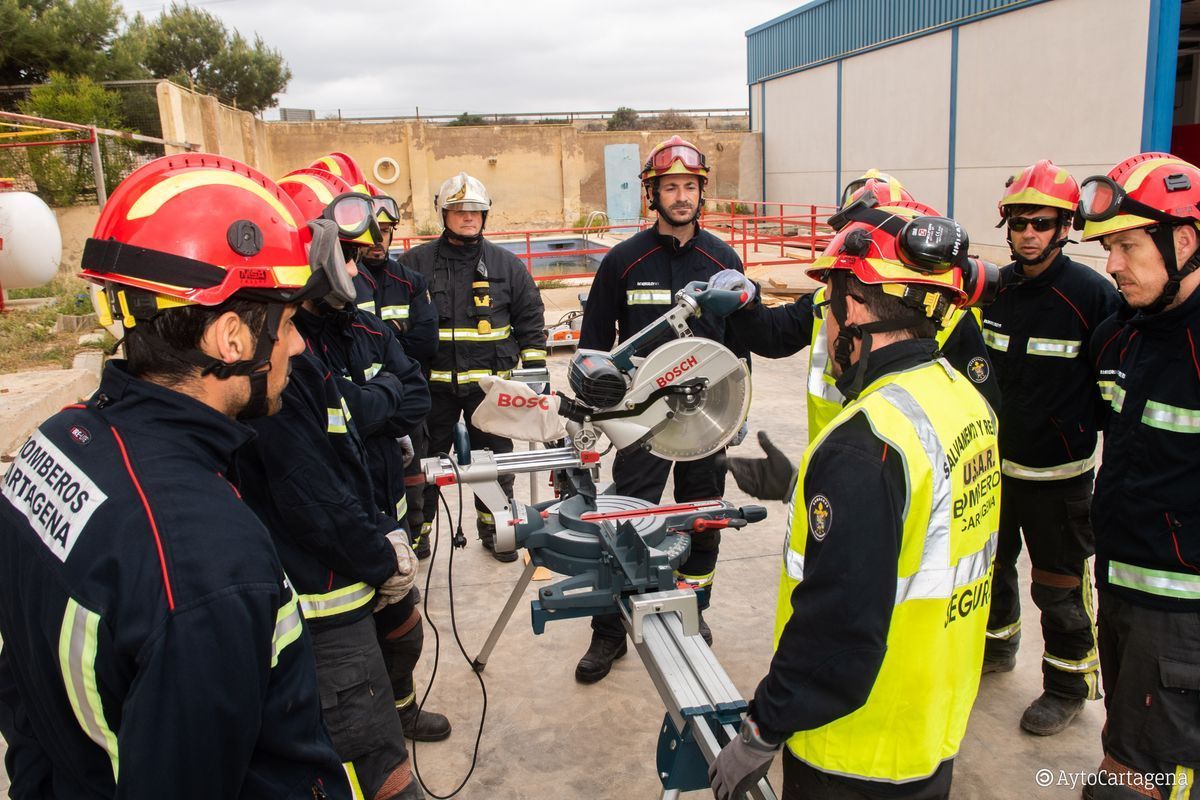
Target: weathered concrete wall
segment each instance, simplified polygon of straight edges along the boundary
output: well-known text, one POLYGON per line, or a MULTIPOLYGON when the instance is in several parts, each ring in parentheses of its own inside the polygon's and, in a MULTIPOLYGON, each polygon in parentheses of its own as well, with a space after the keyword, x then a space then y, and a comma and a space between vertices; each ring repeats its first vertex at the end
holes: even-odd
MULTIPOLYGON (((220 153, 246 162, 277 178, 332 151, 344 151, 356 159, 372 181, 396 198, 402 213, 401 233, 429 232, 439 228, 432 199, 443 181, 462 170, 484 181, 495 203, 488 224, 492 230, 568 227, 587 212, 606 209, 604 146, 635 143, 643 154, 672 132, 586 132, 573 125, 519 125, 472 127, 446 127, 413 121, 382 123, 327 121, 307 123, 264 122, 247 113, 221 105, 216 100, 163 81, 157 90, 165 139, 195 143, 202 151, 220 153)), ((761 197, 761 152, 758 132, 701 130, 680 132, 706 153, 711 171, 708 196, 740 199, 761 197)))
POLYGON ((61 233, 63 250, 60 271, 73 272, 79 269, 82 252, 86 239, 92 235, 99 215, 99 206, 91 204, 54 209, 61 233))

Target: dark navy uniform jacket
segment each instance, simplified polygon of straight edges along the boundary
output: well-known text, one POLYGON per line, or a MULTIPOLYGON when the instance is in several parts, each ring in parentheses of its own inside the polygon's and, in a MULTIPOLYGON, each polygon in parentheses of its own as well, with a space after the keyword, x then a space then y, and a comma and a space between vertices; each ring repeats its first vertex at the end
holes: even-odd
POLYGON ((1096 409, 1098 399, 1088 347, 1095 329, 1121 305, 1114 285, 1097 272, 1060 254, 1038 277, 1026 278, 1020 265, 1011 264, 1001 269, 1002 289, 995 302, 984 310, 984 336, 1005 403, 999 411, 999 443, 1006 476, 1039 480, 1065 479, 1086 472, 1097 444, 1096 409))
POLYGON ((372 264, 362 260, 359 264, 359 271, 353 282, 357 291, 356 305, 359 309, 373 313, 391 327, 405 353, 427 369, 438 349, 438 315, 430 296, 425 278, 419 273, 403 266, 393 257, 379 264, 372 264))
POLYGON ((1090 350, 1097 368, 1100 393, 1109 401, 1103 420, 1103 456, 1094 491, 1092 521, 1096 539, 1096 576, 1098 585, 1115 591, 1130 603, 1173 611, 1200 612, 1200 492, 1196 491, 1200 465, 1200 290, 1174 309, 1146 317, 1127 308, 1100 324, 1092 340, 1090 350))
POLYGON ((375 510, 371 477, 367 472, 366 453, 338 389, 340 383, 309 349, 291 360, 290 380, 283 394, 283 406, 279 414, 250 421, 259 436, 237 452, 235 480, 245 499, 270 529, 284 565, 299 594, 302 613, 312 626, 342 626, 371 615, 375 588, 397 572, 395 551, 384 536, 401 525, 375 510))
POLYGON ((344 774, 323 725, 310 639, 299 615, 297 598, 267 532, 224 476, 233 451, 254 435, 249 428, 180 393, 129 376, 120 361, 107 364, 98 392, 85 404, 68 407, 41 425, 9 466, 0 489, 0 632, 5 646, 0 664, 0 729, 9 745, 6 761, 14 798, 112 798, 137 798, 277 798, 350 797, 344 774))
MULTIPOLYGON (((579 344, 581 348, 610 351, 615 341, 622 342, 654 321, 673 306, 675 294, 691 281, 707 281, 717 272, 727 268, 742 271, 742 264, 734 250, 715 236, 697 226, 696 234, 681 246, 673 236, 661 234, 653 227, 643 230, 612 248, 600 264, 588 295, 579 344)), ((726 344, 737 356, 748 357, 749 353, 736 337, 724 318, 705 315, 690 319, 688 324, 694 334, 726 344)))
POLYGON ((405 353, 388 325, 372 314, 358 310, 317 315, 301 309, 295 316, 297 326, 315 354, 337 380, 338 391, 346 398, 347 413, 366 446, 367 464, 373 483, 377 508, 390 516, 403 518, 398 509, 405 497, 403 455, 395 438, 407 435, 423 422, 431 407, 429 389, 419 364, 405 353))

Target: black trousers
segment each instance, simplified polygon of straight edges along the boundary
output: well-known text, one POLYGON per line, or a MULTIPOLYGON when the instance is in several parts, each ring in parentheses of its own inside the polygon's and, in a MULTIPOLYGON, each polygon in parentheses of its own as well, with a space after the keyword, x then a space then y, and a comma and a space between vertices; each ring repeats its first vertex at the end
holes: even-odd
POLYGON ((395 709, 400 710, 412 705, 415 699, 414 671, 423 649, 423 627, 420 607, 421 593, 415 585, 406 596, 398 602, 384 607, 374 614, 377 640, 384 659, 391 687, 395 709))
MULTIPOLYGON (((443 388, 436 384, 431 384, 432 408, 426 422, 428 435, 427 453, 430 457, 437 453, 451 454, 454 427, 461 418, 466 420, 471 449, 489 449, 494 453, 508 453, 513 451, 513 440, 484 432, 471 424, 471 417, 484 398, 483 391, 476 389, 463 396, 452 389, 443 388)), ((481 539, 491 542, 495 535, 494 521, 486 507, 476 498, 475 505, 477 513, 477 530, 481 539)), ((423 499, 423 520, 431 525, 436 521, 438 510, 438 487, 426 486, 423 499)), ((516 476, 509 474, 500 477, 499 481, 507 496, 511 498, 516 476)))
POLYGON ((906 784, 895 784, 849 779, 829 774, 816 769, 798 759, 784 745, 782 758, 783 780, 782 800, 889 800, 948 800, 953 770, 953 760, 945 761, 930 778, 906 784))
MULTIPOLYGON (((614 492, 618 495, 635 497, 656 504, 660 502, 673 463, 653 455, 638 446, 618 451, 613 464, 614 492)), ((689 462, 674 462, 674 501, 681 502, 720 498, 724 494, 726 472, 715 455, 689 462)), ((706 531, 693 535, 689 556, 677 570, 677 578, 696 587, 699 607, 702 611, 710 604, 711 588, 719 552, 720 531, 706 531)), ((622 638, 625 634, 618 614, 606 614, 592 617, 592 630, 603 637, 622 638)))
POLYGON ((312 639, 324 721, 338 757, 344 762, 352 763, 364 796, 373 798, 386 786, 395 788, 397 793, 411 785, 410 765, 401 723, 394 706, 386 668, 376 638, 375 624, 371 616, 346 625, 312 627, 312 639))
POLYGON ((1020 596, 1016 563, 1022 547, 1022 534, 1032 562, 1031 596, 1039 609, 1045 648, 1042 665, 1044 689, 1066 697, 1094 699, 1099 696, 1099 661, 1096 653, 1092 583, 1087 561, 1094 553, 1094 538, 1089 518, 1092 489, 1092 472, 1064 481, 1029 481, 1003 476, 1002 481, 1000 523, 997 553, 995 560, 986 649, 988 657, 1004 657, 1017 651, 1021 621, 1020 596))
MULTIPOLYGON (((1116 773, 1123 771, 1166 776, 1176 776, 1181 768, 1196 770, 1195 776, 1200 778, 1200 614, 1194 611, 1171 612, 1135 605, 1109 588, 1100 589, 1099 642, 1107 719, 1102 735, 1105 772, 1116 773)), ((1160 780, 1156 782, 1163 798, 1172 797, 1172 786, 1160 780)), ((1120 791, 1097 789, 1095 798, 1124 796, 1120 791)))

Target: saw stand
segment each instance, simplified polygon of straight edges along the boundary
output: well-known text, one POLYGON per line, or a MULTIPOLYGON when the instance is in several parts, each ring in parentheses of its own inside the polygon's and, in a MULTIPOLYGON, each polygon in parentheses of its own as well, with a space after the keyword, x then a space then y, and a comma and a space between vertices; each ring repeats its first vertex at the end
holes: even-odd
MULTIPOLYGON (((525 547, 531 556, 472 666, 481 673, 539 566, 570 577, 540 591, 531 608, 534 633, 541 634, 547 621, 617 612, 666 708, 657 746, 657 770, 665 800, 677 798, 680 792, 709 789, 708 769, 725 743, 735 736, 747 704, 698 631, 698 608, 694 590, 675 588, 674 570, 690 553, 690 532, 708 529, 739 528, 766 517, 765 509, 754 505, 738 508, 722 500, 656 506, 634 498, 596 494, 590 470, 598 461, 598 454, 566 447, 520 453, 493 454, 489 451, 471 451, 463 464, 442 457, 422 460, 426 481, 440 485, 467 484, 497 520, 497 550, 525 547), (506 498, 496 479, 501 475, 549 470, 557 470, 570 496, 529 506, 506 498)), ((765 777, 746 794, 756 800, 774 800, 777 796, 765 777)))

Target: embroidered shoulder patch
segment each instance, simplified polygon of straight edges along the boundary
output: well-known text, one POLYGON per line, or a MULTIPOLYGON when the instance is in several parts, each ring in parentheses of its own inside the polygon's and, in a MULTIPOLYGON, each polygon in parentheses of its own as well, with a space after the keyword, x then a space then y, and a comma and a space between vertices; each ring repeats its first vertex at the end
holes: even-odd
POLYGON ((818 494, 811 499, 808 508, 808 527, 815 540, 822 541, 830 529, 832 521, 832 506, 824 495, 818 494))
POLYGON ((968 376, 973 383, 980 384, 986 381, 990 374, 990 367, 986 359, 977 356, 973 358, 968 362, 967 369, 968 376))

